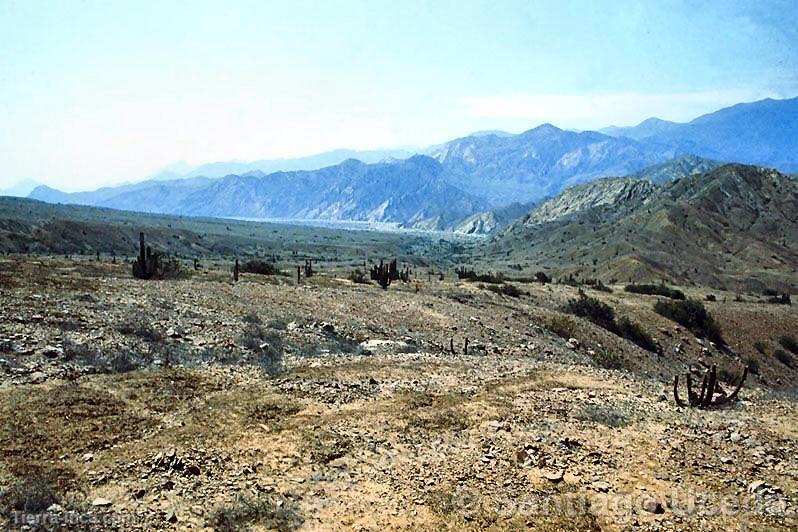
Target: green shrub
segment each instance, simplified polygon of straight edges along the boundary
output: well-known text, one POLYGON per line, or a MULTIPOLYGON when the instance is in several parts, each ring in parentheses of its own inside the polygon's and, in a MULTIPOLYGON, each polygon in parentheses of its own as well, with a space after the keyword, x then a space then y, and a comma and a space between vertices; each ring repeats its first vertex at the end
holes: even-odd
POLYGON ((636 323, 625 317, 616 322, 614 311, 611 307, 595 298, 586 295, 581 291, 579 299, 570 300, 565 308, 566 312, 585 318, 599 326, 621 337, 626 339, 647 350, 658 353, 658 347, 651 337, 636 323))
POLYGON ((752 358, 748 358, 746 361, 746 365, 749 367, 749 371, 753 374, 755 375, 759 375, 760 373, 760 367, 758 361, 752 358))
POLYGON ((623 337, 631 341, 642 348, 653 352, 657 352, 659 348, 649 334, 638 324, 625 317, 623 317, 618 320, 617 324, 618 334, 623 337))
POLYGON ((785 293, 784 294, 775 296, 766 301, 771 304, 776 304, 791 305, 791 299, 789 294, 785 293))
POLYGON ((613 291, 611 288, 605 285, 600 281, 599 280, 596 284, 592 285, 592 288, 598 291, 601 291, 607 293, 612 293, 613 291))
POLYGON ((540 283, 543 284, 552 283, 552 279, 543 271, 539 271, 535 273, 535 280, 540 283))
POLYGON ((759 353, 764 354, 766 353, 767 346, 764 342, 760 341, 754 341, 753 346, 759 353))
POLYGON ((485 287, 489 290, 498 294, 505 295, 516 298, 520 297, 524 293, 514 285, 509 284, 495 285, 497 284, 492 284, 485 287))
POLYGON ((260 324, 254 323, 249 323, 245 330, 244 334, 240 340, 244 347, 251 351, 254 355, 254 362, 264 370, 267 374, 274 375, 280 373, 283 369, 284 365, 283 354, 283 344, 282 337, 277 333, 265 330, 260 324))
POLYGON ((276 266, 273 263, 261 260, 249 260, 241 266, 241 271, 243 272, 264 275, 276 275, 280 273, 276 266))
POLYGON ((595 364, 602 368, 614 370, 623 369, 624 365, 623 359, 615 352, 604 350, 599 350, 594 354, 592 358, 595 364))
POLYGON ((659 285, 647 284, 631 284, 624 287, 626 292, 650 295, 657 295, 676 300, 685 300, 686 298, 684 293, 678 290, 669 287, 663 284, 659 285))
POLYGON ((654 310, 661 315, 681 325, 689 330, 699 337, 706 338, 720 345, 725 345, 719 325, 715 321, 713 317, 708 313, 702 303, 694 300, 674 301, 660 300, 655 303, 654 310))
POLYGON ((479 274, 472 270, 468 269, 465 267, 461 267, 455 270, 458 277, 458 279, 474 282, 479 282, 496 284, 500 284, 504 282, 504 277, 501 273, 495 274, 493 273, 479 274))
POLYGON ((789 351, 794 354, 798 354, 798 342, 795 338, 791 336, 786 335, 779 338, 779 344, 783 347, 789 351))
POLYGON ((793 361, 791 356, 786 352, 778 348, 774 353, 775 358, 785 365, 789 367, 793 367, 793 361))
POLYGON ((562 338, 567 339, 571 338, 575 336, 576 324, 572 319, 565 316, 557 315, 551 317, 545 327, 562 338))
POLYGON ((585 295, 582 291, 579 298, 570 300, 565 307, 565 311, 571 314, 588 319, 590 321, 613 332, 616 328, 614 311, 611 307, 595 298, 585 295))
POLYGON ((365 277, 365 273, 358 269, 355 269, 347 278, 352 282, 358 284, 369 284, 370 281, 365 277))
POLYGON ((711 294, 707 294, 705 299, 709 302, 714 302, 717 300, 715 295, 711 294))

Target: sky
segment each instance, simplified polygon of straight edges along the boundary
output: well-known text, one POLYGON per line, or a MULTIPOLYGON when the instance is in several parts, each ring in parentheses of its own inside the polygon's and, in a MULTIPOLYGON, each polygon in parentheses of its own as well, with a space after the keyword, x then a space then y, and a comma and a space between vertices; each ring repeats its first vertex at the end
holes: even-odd
POLYGON ((563 128, 594 129, 610 125, 633 125, 651 116, 682 122, 738 102, 798 96, 798 12, 794 0, 722 1, 577 1, 437 0, 433 1, 173 0, 166 1, 0 0, 0 189, 27 178, 69 191, 146 178, 168 165, 301 156, 338 148, 368 149, 435 144, 476 131, 500 129, 518 133, 547 121, 563 128))

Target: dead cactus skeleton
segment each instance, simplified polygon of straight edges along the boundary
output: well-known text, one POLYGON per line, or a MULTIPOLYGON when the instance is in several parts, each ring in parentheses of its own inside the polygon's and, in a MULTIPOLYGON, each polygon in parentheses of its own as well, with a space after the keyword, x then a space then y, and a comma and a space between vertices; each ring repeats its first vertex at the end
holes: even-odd
POLYGON ((717 378, 717 366, 713 364, 709 371, 707 371, 703 377, 699 394, 696 394, 693 388, 691 375, 688 373, 685 378, 688 396, 688 404, 684 403, 679 396, 678 390, 679 376, 675 375, 673 391, 676 404, 681 407, 688 406, 692 407, 707 408, 718 407, 735 401, 745 381, 749 368, 745 365, 741 379, 733 391, 729 395, 724 391, 717 378))

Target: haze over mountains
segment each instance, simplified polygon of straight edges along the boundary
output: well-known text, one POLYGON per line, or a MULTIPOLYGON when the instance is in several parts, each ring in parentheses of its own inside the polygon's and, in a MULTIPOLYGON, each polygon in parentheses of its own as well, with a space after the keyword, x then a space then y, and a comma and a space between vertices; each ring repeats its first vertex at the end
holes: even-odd
POLYGON ((356 152, 360 161, 348 160, 317 169, 350 153, 342 150, 299 159, 248 163, 215 163, 192 170, 184 178, 173 180, 166 174, 145 182, 88 192, 68 194, 46 187, 36 188, 29 197, 49 202, 74 203, 129 210, 190 215, 251 218, 289 218, 393 222, 409 227, 477 232, 496 231, 529 206, 574 185, 609 176, 631 176, 661 184, 673 179, 709 170, 729 161, 776 167, 784 172, 798 171, 798 98, 787 100, 769 100, 729 107, 683 124, 650 119, 632 128, 608 128, 600 132, 572 132, 546 124, 516 135, 499 132, 481 132, 424 150, 425 154, 402 160, 409 152, 393 151, 356 152))

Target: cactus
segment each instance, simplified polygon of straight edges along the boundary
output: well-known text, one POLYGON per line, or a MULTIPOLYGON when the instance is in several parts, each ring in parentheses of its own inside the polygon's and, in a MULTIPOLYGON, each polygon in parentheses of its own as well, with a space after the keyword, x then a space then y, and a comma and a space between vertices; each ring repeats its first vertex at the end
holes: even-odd
POLYGON ((238 258, 237 260, 236 258, 233 270, 233 274, 234 282, 238 282, 239 280, 240 270, 240 266, 238 258))
POLYGON ((157 252, 153 253, 151 247, 145 245, 144 233, 140 231, 139 240, 139 255, 132 266, 133 276, 139 279, 145 279, 162 278, 164 271, 160 260, 160 256, 157 252))
POLYGON ((305 277, 309 278, 310 277, 315 273, 312 267, 312 259, 306 259, 304 269, 305 273, 305 277))
POLYGON ((688 404, 684 403, 679 396, 678 390, 679 378, 677 374, 674 379, 673 392, 675 401, 678 406, 682 407, 686 406, 704 408, 718 407, 729 403, 735 401, 743 385, 747 375, 749 367, 745 365, 740 381, 731 393, 727 394, 720 385, 717 379, 717 366, 713 364, 709 371, 704 374, 701 386, 700 393, 697 395, 693 389, 691 375, 688 373, 685 378, 688 395, 688 404))

